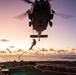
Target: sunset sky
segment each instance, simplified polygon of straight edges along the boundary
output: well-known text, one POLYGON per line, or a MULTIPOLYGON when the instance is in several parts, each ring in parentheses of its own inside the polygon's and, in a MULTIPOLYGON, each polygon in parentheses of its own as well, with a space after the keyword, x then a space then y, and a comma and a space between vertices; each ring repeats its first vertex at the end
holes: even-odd
MULTIPOLYGON (((31 27, 29 27, 29 20, 27 15, 23 20, 19 20, 15 19, 15 17, 21 14, 26 12, 27 10, 31 8, 31 4, 28 4, 20 0, 0 0, 0 40, 3 39, 10 40, 8 41, 0 41, 0 50, 10 46, 15 46, 17 48, 21 48, 25 50, 29 49, 29 46, 30 48, 32 42, 32 38, 30 38, 30 34, 33 34, 33 31, 31 27)), ((46 48, 61 49, 68 49, 75 48, 76 46, 76 0, 52 0, 54 1, 50 2, 52 6, 53 10, 56 10, 54 11, 66 14, 73 16, 72 18, 66 19, 60 17, 55 15, 53 21, 53 27, 48 26, 47 30, 42 33, 43 34, 48 34, 48 38, 46 38, 40 39, 40 41, 39 43, 37 38, 36 41, 37 39, 37 45, 33 48, 46 48)))

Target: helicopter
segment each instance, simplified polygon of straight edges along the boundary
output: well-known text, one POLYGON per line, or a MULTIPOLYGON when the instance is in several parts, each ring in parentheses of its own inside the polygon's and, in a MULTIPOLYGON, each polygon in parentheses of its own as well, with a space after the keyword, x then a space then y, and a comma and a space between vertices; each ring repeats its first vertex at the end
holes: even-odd
MULTIPOLYGON (((32 4, 31 9, 27 10, 27 12, 23 14, 16 17, 17 18, 21 18, 25 16, 26 15, 28 15, 29 20, 30 19, 29 23, 29 27, 32 27, 33 29, 33 35, 30 35, 31 38, 39 38, 38 41, 40 41, 40 38, 46 38, 49 36, 47 35, 42 35, 42 32, 47 29, 47 28, 49 24, 51 28, 53 25, 52 21, 54 17, 54 13, 56 15, 58 14, 51 8, 50 1, 53 1, 51 0, 35 0, 35 2, 33 2, 30 0, 21 0, 27 3, 32 4), (37 35, 34 34, 34 29, 37 33, 37 35)), ((65 15, 64 14, 65 18, 68 18, 72 16, 65 15)), ((61 15, 63 14, 58 13, 61 15)))

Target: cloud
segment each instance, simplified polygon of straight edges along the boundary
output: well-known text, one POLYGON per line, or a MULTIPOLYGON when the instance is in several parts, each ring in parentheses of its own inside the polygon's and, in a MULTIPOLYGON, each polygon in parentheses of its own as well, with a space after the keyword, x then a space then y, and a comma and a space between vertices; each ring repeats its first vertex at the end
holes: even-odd
POLYGON ((61 54, 59 53, 64 53, 64 55, 66 51, 64 50, 57 50, 58 53, 61 54))
POLYGON ((42 51, 49 51, 46 49, 42 48, 41 52, 42 51))
POLYGON ((76 48, 72 48, 70 53, 75 54, 76 54, 76 48))
POLYGON ((0 41, 3 42, 9 42, 9 40, 5 39, 1 39, 0 41))
POLYGON ((53 51, 55 52, 57 51, 52 48, 50 48, 49 51, 53 51))
POLYGON ((76 51, 76 48, 72 48, 71 51, 76 51))
POLYGON ((7 47, 6 49, 10 54, 11 52, 7 47))
POLYGON ((9 46, 9 48, 16 48, 13 46, 9 46))

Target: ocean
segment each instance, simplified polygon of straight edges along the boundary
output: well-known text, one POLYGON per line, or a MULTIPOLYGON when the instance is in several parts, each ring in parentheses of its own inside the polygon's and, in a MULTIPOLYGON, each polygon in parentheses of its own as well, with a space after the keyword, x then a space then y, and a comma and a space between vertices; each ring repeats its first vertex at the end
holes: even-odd
POLYGON ((0 55, 0 62, 15 61, 13 60, 19 61, 21 60, 28 61, 76 61, 76 55, 24 55, 20 57, 20 60, 19 60, 19 56, 21 55, 0 55))

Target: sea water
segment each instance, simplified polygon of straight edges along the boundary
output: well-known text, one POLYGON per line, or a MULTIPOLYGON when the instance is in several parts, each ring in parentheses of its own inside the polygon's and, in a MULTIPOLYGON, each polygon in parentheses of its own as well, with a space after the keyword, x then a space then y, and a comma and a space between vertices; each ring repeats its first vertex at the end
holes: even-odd
MULTIPOLYGON (((30 56, 23 55, 20 59, 20 60, 29 61, 76 61, 76 55, 28 55, 30 56)), ((10 55, 6 56, 8 55, 2 55, 4 56, 0 56, 0 62, 12 61, 17 60, 15 61, 19 61, 19 55, 10 55)))

